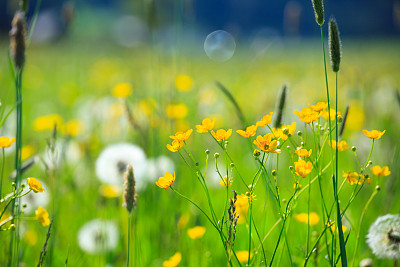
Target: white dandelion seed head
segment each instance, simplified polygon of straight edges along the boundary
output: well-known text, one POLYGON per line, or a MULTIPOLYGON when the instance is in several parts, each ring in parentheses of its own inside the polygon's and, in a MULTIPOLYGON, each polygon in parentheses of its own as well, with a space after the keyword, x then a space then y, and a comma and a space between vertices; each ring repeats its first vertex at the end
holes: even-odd
POLYGON ((148 160, 147 171, 148 179, 153 182, 157 180, 160 176, 164 176, 166 172, 170 172, 171 174, 174 169, 175 169, 175 165, 172 159, 166 156, 163 155, 156 158, 152 158, 148 160))
MULTIPOLYGON (((26 195, 22 197, 21 202, 22 205, 27 205, 25 206, 27 207, 23 208, 24 214, 31 214, 40 206, 46 208, 51 198, 51 196, 49 188, 44 182, 38 179, 37 179, 42 185, 43 189, 44 187, 44 192, 40 193, 34 193, 33 191, 26 195)), ((23 190, 22 194, 23 194, 29 191, 29 186, 26 186, 23 190)))
POLYGON ((136 188, 139 190, 144 188, 145 184, 146 169, 147 163, 146 156, 143 150, 138 146, 126 143, 117 143, 119 144, 110 145, 102 151, 96 161, 96 173, 100 181, 106 184, 113 185, 122 185, 124 182, 124 174, 126 171, 128 164, 133 166, 136 184, 136 188))
POLYGON ((101 254, 113 250, 117 247, 119 238, 119 234, 117 226, 114 222, 105 220, 95 219, 88 222, 82 226, 78 233, 78 243, 81 249, 86 252, 90 254, 101 254))
POLYGON ((393 215, 389 214, 384 216, 379 217, 371 226, 368 233, 367 238, 367 242, 373 253, 379 258, 396 259, 400 259, 400 214, 393 215))

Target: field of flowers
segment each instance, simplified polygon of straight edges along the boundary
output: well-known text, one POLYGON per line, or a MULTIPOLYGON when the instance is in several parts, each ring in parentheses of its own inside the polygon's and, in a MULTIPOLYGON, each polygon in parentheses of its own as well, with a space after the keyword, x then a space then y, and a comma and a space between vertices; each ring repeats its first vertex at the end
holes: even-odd
MULTIPOLYGON (((254 51, 246 42, 238 43, 233 58, 222 61, 203 51, 202 44, 190 49, 173 48, 167 51, 155 42, 136 48, 123 48, 107 41, 65 39, 48 45, 29 45, 23 61, 8 40, 0 39, 0 243, 0 266, 306 266, 396 266, 400 255, 399 141, 400 135, 400 54, 398 39, 371 40, 359 39, 342 39, 342 52, 336 50, 334 22, 325 21, 323 25, 326 64, 320 39, 297 40, 286 39, 261 51, 254 51)), ((11 41, 19 43, 16 33, 11 41)))

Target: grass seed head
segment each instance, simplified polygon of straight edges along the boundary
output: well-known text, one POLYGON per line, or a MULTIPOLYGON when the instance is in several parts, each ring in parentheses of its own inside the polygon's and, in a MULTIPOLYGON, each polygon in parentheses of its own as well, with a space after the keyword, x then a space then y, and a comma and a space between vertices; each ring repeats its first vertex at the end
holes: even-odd
POLYGON ((133 167, 130 165, 127 166, 127 171, 125 174, 125 182, 124 187, 125 185, 124 195, 124 199, 126 208, 129 213, 131 213, 132 209, 136 206, 136 193, 135 180, 134 176, 133 167))
POLYGON ((341 56, 341 44, 338 26, 335 19, 331 17, 329 24, 329 47, 330 61, 332 69, 334 72, 338 72, 340 67, 341 56))
POLYGON ((12 23, 12 27, 9 33, 10 39, 10 55, 14 62, 15 66, 17 70, 21 70, 24 64, 25 60, 26 38, 26 28, 25 15, 22 11, 17 11, 14 16, 12 23))
POLYGON ((324 23, 324 7, 323 0, 312 0, 312 3, 315 15, 316 21, 321 27, 324 23))

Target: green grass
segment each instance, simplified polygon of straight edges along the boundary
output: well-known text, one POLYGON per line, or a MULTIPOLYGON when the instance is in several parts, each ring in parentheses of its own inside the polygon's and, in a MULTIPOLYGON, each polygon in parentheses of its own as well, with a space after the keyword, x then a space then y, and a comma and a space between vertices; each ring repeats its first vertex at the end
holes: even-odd
MULTIPOLYGON (((121 119, 113 123, 123 123, 118 134, 109 136, 104 130, 107 110, 88 109, 102 118, 96 121, 80 136, 74 137, 72 141, 88 147, 81 159, 76 162, 63 162, 56 171, 57 194, 55 199, 57 210, 53 211, 51 203, 47 208, 51 217, 55 211, 57 215, 50 241, 54 250, 46 256, 45 266, 63 264, 68 256, 68 266, 104 266, 107 262, 123 267, 126 259, 128 213, 122 205, 122 197, 107 200, 98 193, 100 184, 95 173, 95 160, 103 148, 110 144, 123 141, 134 143, 143 147, 148 157, 167 155, 175 161, 177 177, 173 188, 189 197, 209 212, 207 201, 196 178, 176 153, 169 152, 164 145, 170 142, 169 137, 181 124, 194 129, 207 116, 217 116, 216 128, 239 129, 241 124, 232 105, 215 85, 214 81, 218 80, 227 87, 238 102, 248 122, 253 123, 274 109, 278 90, 284 82, 288 83, 288 98, 282 124, 297 122, 297 130, 304 130, 304 124, 299 122, 293 111, 326 99, 318 39, 298 43, 290 42, 281 48, 272 47, 264 56, 256 57, 243 46, 230 61, 223 63, 211 62, 201 50, 196 53, 182 52, 171 54, 148 48, 124 49, 108 43, 80 39, 63 41, 47 46, 31 46, 28 51, 22 86, 24 105, 23 145, 32 144, 39 155, 43 155, 51 132, 34 132, 33 127, 34 118, 52 113, 60 114, 66 121, 85 116, 78 111, 91 99, 110 98, 110 103, 117 102, 110 93, 113 86, 120 82, 130 82, 135 90, 128 100, 132 109, 136 108, 140 100, 151 98, 155 100, 156 106, 152 117, 160 122, 155 128, 147 127, 145 141, 121 119), (77 244, 77 233, 83 224, 94 218, 110 219, 116 222, 120 231, 120 240, 116 249, 104 255, 92 256, 84 253, 77 244), (183 102, 189 107, 188 117, 177 121, 168 119, 165 114, 167 104, 183 102), (181 73, 189 75, 195 84, 190 92, 178 92, 174 86, 175 76, 181 73), (208 89, 215 98, 213 103, 201 103, 199 95, 208 89)), ((393 174, 378 181, 382 189, 372 201, 364 217, 355 265, 363 258, 371 257, 378 266, 392 266, 392 261, 377 259, 365 243, 365 236, 371 223, 379 216, 389 213, 399 213, 400 200, 397 196, 399 185, 399 152, 398 141, 400 126, 398 118, 399 104, 394 97, 394 90, 400 88, 400 70, 398 40, 344 40, 343 58, 339 79, 339 110, 343 113, 347 103, 364 111, 364 121, 354 116, 345 130, 344 138, 350 145, 354 145, 362 163, 367 159, 371 141, 361 134, 362 129, 386 129, 386 134, 376 142, 372 158, 373 164, 388 165, 393 174)), ((132 266, 159 266, 177 251, 182 253, 182 266, 225 266, 226 257, 217 232, 200 212, 170 190, 165 191, 150 182, 148 187, 139 193, 133 230, 136 239, 133 243, 132 266), (201 240, 190 240, 186 230, 196 225, 206 226, 207 232, 201 240), (185 214, 189 216, 189 222, 182 230, 177 227, 178 219, 185 214)), ((261 181, 255 192, 257 197, 253 204, 253 214, 260 236, 264 237, 280 217, 271 195, 265 189, 261 181)), ((228 147, 236 166, 249 184, 257 168, 247 141, 234 132, 228 147)), ((21 261, 29 265, 36 265, 48 230, 33 219, 25 218, 22 229, 35 231, 37 240, 30 245, 24 237, 20 243, 21 261)), ((306 243, 307 225, 299 223, 290 215, 286 225, 288 243, 294 265, 303 265, 306 243)), ((7 40, 1 40, 0 45, 0 96, 2 107, 11 108, 14 102, 14 90, 7 58, 7 40)), ((214 162, 213 154, 218 151, 221 155, 219 164, 225 166, 223 152, 208 135, 193 133, 187 144, 203 169, 206 149, 211 150, 209 164, 214 162)), ((362 209, 374 190, 376 180, 364 187, 347 212, 344 225, 358 228, 358 222, 362 209)), ((283 147, 283 153, 279 160, 279 186, 282 199, 289 199, 293 191, 293 181, 289 169, 289 158, 283 147)), ((225 206, 225 189, 221 187, 210 191, 216 214, 220 217, 225 206)), ((237 226, 235 251, 248 250, 248 233, 245 223, 237 226)), ((352 151, 341 152, 339 174, 344 170, 355 170, 356 164, 352 151)), ((282 238, 274 260, 274 266, 289 266, 286 244, 282 238)), ((271 259, 281 226, 277 226, 264 243, 267 260, 271 259)), ((51 188, 51 183, 40 163, 36 164, 22 178, 33 176, 42 179, 51 188)), ((316 182, 311 189, 311 210, 321 215, 320 193, 316 182)), ((3 193, 11 191, 11 183, 7 178, 13 167, 13 152, 6 156, 6 174, 3 184, 3 193)), ((296 200, 293 214, 307 212, 307 191, 296 200)), ((322 181, 327 203, 333 203, 330 178, 325 174, 322 181)), ((316 258, 311 257, 309 265, 327 266, 326 250, 321 250, 316 258)), ((310 246, 324 227, 322 220, 316 225, 310 227, 310 246)), ((349 265, 351 264, 356 234, 351 230, 347 246, 349 265)), ((352 191, 352 187, 346 183, 340 195, 342 209, 352 191)), ((233 188, 240 193, 246 192, 235 172, 233 188)), ((6 265, 9 253, 7 246, 0 253, 0 265, 6 265)), ((0 232, 0 242, 7 245, 11 232, 0 232)), ((266 164, 267 171, 277 168, 273 160, 266 164)), ((252 228, 254 247, 260 244, 252 228)), ((334 75, 329 72, 329 82, 333 89, 334 75)), ((255 265, 262 260, 261 250, 256 258, 255 265)), ((10 116, 5 123, 10 124, 14 118, 10 116)), ((301 183, 304 187, 309 179, 302 179, 301 183)), ((339 176, 339 186, 343 178, 339 176)))

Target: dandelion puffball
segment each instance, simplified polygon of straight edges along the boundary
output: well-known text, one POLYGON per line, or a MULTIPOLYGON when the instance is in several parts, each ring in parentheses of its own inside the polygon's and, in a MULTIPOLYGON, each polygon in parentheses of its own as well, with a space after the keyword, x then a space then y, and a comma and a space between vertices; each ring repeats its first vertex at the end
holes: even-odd
POLYGON ((400 214, 393 215, 389 214, 384 216, 379 217, 371 226, 368 233, 367 238, 367 242, 373 253, 379 258, 384 258, 397 260, 400 259, 400 214))
POLYGON ((145 184, 146 168, 147 163, 145 154, 143 150, 138 146, 126 143, 121 143, 117 144, 111 145, 104 149, 99 156, 96 162, 96 173, 100 181, 106 184, 113 185, 122 185, 124 181, 123 178, 125 173, 127 169, 127 164, 132 165, 134 172, 136 183, 137 188, 139 189, 143 188, 145 184))
POLYGON ((113 250, 117 247, 118 243, 119 235, 117 226, 114 222, 105 220, 95 219, 88 222, 82 226, 78 233, 78 243, 81 249, 86 252, 90 254, 101 254, 113 250))

